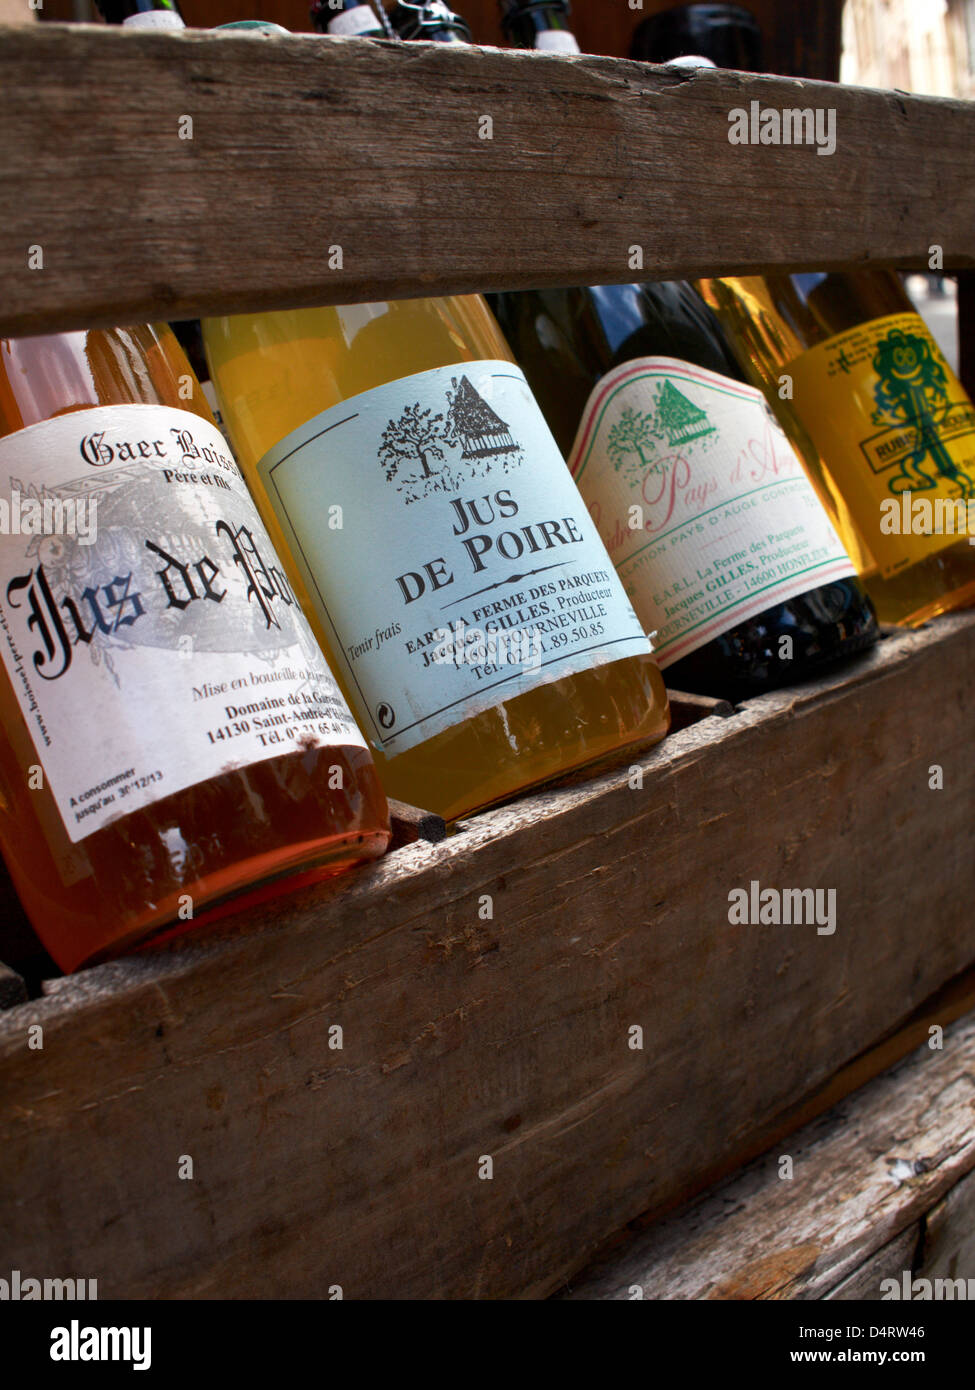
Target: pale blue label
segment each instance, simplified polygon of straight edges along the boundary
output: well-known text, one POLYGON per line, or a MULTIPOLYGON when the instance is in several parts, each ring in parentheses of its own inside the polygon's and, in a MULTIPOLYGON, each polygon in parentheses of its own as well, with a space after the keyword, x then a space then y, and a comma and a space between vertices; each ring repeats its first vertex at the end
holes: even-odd
POLYGON ((331 642, 363 730, 391 757, 528 690, 610 661, 647 654, 650 648, 591 518, 519 368, 506 361, 480 361, 422 372, 353 397, 325 411, 282 440, 260 461, 259 470, 331 642))

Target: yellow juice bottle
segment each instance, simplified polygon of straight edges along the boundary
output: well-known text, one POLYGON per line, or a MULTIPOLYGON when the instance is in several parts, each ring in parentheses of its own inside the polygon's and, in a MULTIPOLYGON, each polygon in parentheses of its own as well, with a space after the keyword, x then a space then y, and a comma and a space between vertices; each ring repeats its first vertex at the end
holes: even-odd
POLYGON ((915 626, 938 614, 975 603, 975 546, 968 544, 975 520, 975 409, 893 271, 710 278, 698 287, 723 322, 749 375, 761 387, 805 464, 883 622, 915 626))
POLYGON ((319 637, 373 749, 388 794, 453 818, 636 742, 651 742, 665 735, 669 718, 665 689, 647 640, 533 397, 483 299, 469 296, 275 312, 207 321, 203 331, 212 378, 240 464, 319 637))

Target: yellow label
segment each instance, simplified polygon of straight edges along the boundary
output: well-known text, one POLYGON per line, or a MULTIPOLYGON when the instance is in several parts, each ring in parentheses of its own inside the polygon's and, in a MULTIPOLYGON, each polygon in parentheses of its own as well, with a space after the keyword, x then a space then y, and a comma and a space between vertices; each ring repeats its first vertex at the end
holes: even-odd
POLYGON ((919 315, 899 313, 866 322, 799 355, 786 370, 793 380, 793 408, 838 486, 866 545, 885 578, 957 542, 967 516, 975 516, 975 409, 919 315))

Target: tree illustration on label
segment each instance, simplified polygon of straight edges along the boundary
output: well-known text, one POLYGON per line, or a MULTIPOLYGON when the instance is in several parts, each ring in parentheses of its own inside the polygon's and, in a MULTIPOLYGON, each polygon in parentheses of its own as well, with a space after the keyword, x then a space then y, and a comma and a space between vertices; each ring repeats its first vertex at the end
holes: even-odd
POLYGON ((513 462, 520 462, 521 451, 507 424, 480 395, 465 375, 459 381, 453 377, 447 395, 447 415, 422 408, 418 402, 406 407, 398 420, 389 420, 379 442, 378 453, 388 482, 395 482, 408 504, 433 493, 458 491, 471 478, 483 477, 492 470, 491 460, 502 459, 505 473, 513 462), (450 459, 445 452, 445 446, 460 455, 450 459))
POLYGON ((639 482, 666 462, 657 452, 662 441, 672 448, 714 435, 715 427, 710 424, 706 412, 695 405, 667 379, 658 385, 653 410, 639 411, 628 405, 622 409, 607 438, 607 453, 618 472, 624 469, 639 482))
POLYGON ((651 412, 639 412, 628 406, 623 409, 608 435, 606 448, 617 472, 623 468, 641 480, 655 465, 656 433, 651 412))
POLYGON ((930 490, 939 486, 939 480, 921 465, 929 458, 936 472, 956 485, 962 498, 975 496, 975 482, 951 457, 939 432, 952 405, 948 397, 946 373, 933 356, 929 344, 922 335, 906 333, 900 329, 893 329, 877 345, 872 364, 878 379, 873 393, 878 409, 872 416, 872 423, 906 425, 914 432, 903 456, 891 460, 901 466, 888 480, 888 490, 893 493, 930 490))
POLYGON ((445 454, 441 445, 447 442, 444 434, 442 413, 433 415, 431 409, 421 409, 418 402, 405 408, 399 419, 389 421, 380 440, 379 457, 385 468, 385 475, 388 482, 398 479, 396 488, 407 493, 406 499, 408 503, 433 490, 447 490, 446 481, 438 476, 441 470, 431 465, 436 461, 444 462, 445 454))

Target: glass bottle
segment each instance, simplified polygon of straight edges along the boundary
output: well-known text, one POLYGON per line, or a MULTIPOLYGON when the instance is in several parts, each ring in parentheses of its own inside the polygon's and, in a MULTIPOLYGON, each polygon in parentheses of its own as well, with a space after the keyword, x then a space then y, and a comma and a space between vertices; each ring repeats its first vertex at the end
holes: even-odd
POLYGON ((176 0, 96 0, 97 7, 108 24, 117 24, 132 28, 182 30, 185 26, 176 0))
MULTIPOLYGON (((781 274, 703 279, 698 287, 719 317, 748 376, 763 390, 794 445, 861 576, 883 622, 915 626, 936 615, 975 602, 975 550, 967 541, 975 526, 975 440, 975 409, 893 270, 860 270, 847 273, 781 274)), ((761 69, 761 33, 753 16, 735 6, 690 5, 649 18, 637 29, 631 56, 661 61, 696 53, 722 66, 761 69)))
POLYGON ((975 602, 975 549, 968 540, 975 531, 975 409, 893 271, 721 278, 701 281, 702 294, 719 315, 752 379, 763 389, 802 458, 884 622, 916 626, 934 616, 975 602))
POLYGON ((316 31, 333 36, 384 38, 392 35, 382 0, 376 0, 376 7, 368 0, 315 0, 310 11, 310 16, 316 31))
POLYGON ((653 636, 656 656, 671 688, 741 699, 778 685, 802 680, 874 643, 878 634, 875 616, 850 562, 798 462, 759 392, 746 385, 715 318, 687 284, 666 282, 497 295, 495 310, 582 491, 639 616, 653 636))
POLYGON ((387 793, 451 819, 637 741, 652 742, 667 732, 668 710, 660 673, 588 514, 492 315, 478 295, 275 312, 206 321, 204 335, 211 373, 238 458, 277 547, 373 748, 387 793))
POLYGON ((661 64, 673 63, 702 56, 707 66, 757 72, 762 70, 762 52, 761 31, 753 15, 741 6, 729 4, 690 4, 674 6, 646 17, 634 31, 630 52, 630 58, 661 64))
POLYGON ((146 326, 0 341, 0 477, 11 480, 0 544, 0 710, 6 737, 0 740, 0 842, 16 888, 43 944, 65 970, 111 955, 179 921, 190 925, 233 894, 288 873, 290 888, 382 853, 390 837, 385 801, 367 749, 322 658, 181 349, 168 328, 146 326))
POLYGON ((500 0, 502 30, 507 40, 512 46, 543 51, 578 54, 581 49, 570 27, 569 18, 571 11, 569 0, 552 0, 548 3, 540 3, 536 0, 500 0))
POLYGON ((387 16, 393 29, 402 40, 418 40, 452 44, 471 42, 472 36, 469 24, 442 0, 429 0, 412 3, 408 0, 398 0, 387 16))

